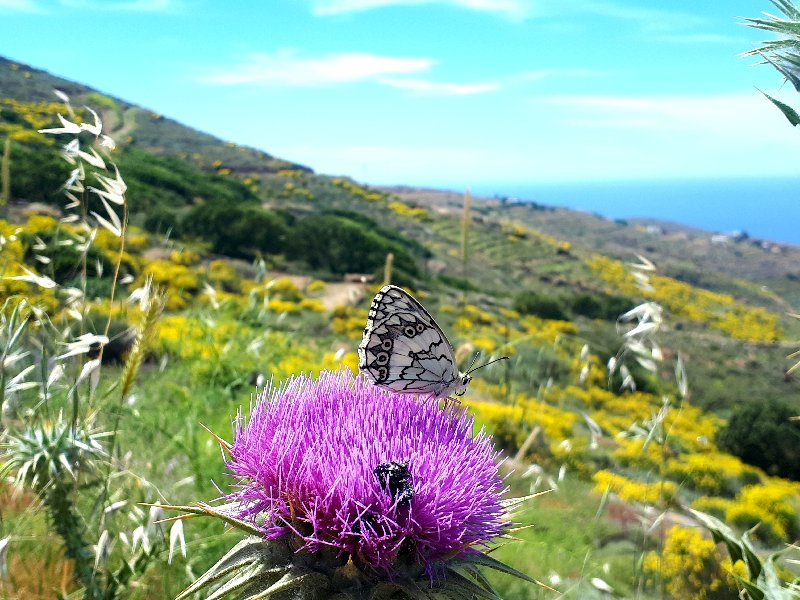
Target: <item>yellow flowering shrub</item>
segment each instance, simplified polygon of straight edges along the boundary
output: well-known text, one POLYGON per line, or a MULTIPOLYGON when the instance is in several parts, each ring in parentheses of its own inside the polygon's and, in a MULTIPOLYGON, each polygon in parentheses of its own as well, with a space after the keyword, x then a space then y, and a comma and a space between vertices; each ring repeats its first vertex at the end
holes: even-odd
POLYGON ((317 294, 322 292, 326 289, 326 285, 323 281, 317 280, 312 280, 308 285, 305 290, 306 294, 317 294))
POLYGON ((511 239, 515 239, 519 240, 528 238, 532 231, 528 228, 520 224, 512 222, 503 222, 501 225, 501 230, 511 239))
POLYGON ((534 427, 539 426, 547 438, 552 441, 560 441, 565 438, 572 436, 574 426, 580 417, 575 413, 562 410, 544 403, 528 400, 518 397, 514 405, 476 401, 467 401, 468 405, 485 423, 489 424, 496 436, 513 444, 515 448, 519 448, 534 427))
POLYGON ((63 226, 54 218, 48 215, 33 214, 29 217, 27 222, 24 227, 24 231, 27 233, 35 234, 43 232, 48 232, 61 226, 69 230, 73 230, 73 228, 69 226, 63 226))
POLYGON ((515 310, 503 307, 502 307, 497 310, 501 315, 507 319, 515 321, 519 320, 521 316, 519 312, 515 310))
POLYGON ((299 302, 300 310, 308 310, 314 312, 322 313, 325 312, 325 307, 323 303, 319 300, 310 298, 305 298, 299 302))
POLYGON ((524 333, 532 338, 534 342, 546 342, 552 344, 565 335, 577 335, 578 331, 577 327, 574 323, 567 321, 552 320, 544 319, 531 315, 526 315, 519 321, 525 330, 524 333))
POLYGON ((482 325, 492 325, 496 320, 495 315, 472 304, 467 304, 463 307, 463 311, 468 314, 471 319, 482 325))
POLYGON ((22 261, 24 254, 24 250, 21 239, 22 228, 15 224, 12 224, 5 220, 0 219, 0 255, 2 258, 0 265, 8 261, 22 261))
POLYGON ((750 341, 771 341, 783 339, 783 333, 780 329, 777 315, 761 307, 751 307, 738 302, 730 295, 694 287, 686 283, 664 276, 654 275, 649 278, 654 289, 649 292, 643 292, 636 287, 633 277, 623 262, 599 255, 595 255, 587 261, 588 266, 617 292, 633 296, 642 294, 659 302, 677 316, 704 323, 735 338, 750 341))
POLYGON ((370 202, 376 202, 386 200, 389 196, 387 193, 368 189, 340 177, 338 177, 331 180, 332 184, 345 190, 356 198, 370 202))
POLYGON ((486 353, 492 353, 497 349, 498 345, 492 338, 485 336, 479 336, 471 339, 472 344, 477 348, 486 353))
POLYGON ((798 523, 800 504, 800 484, 771 477, 766 483, 750 485, 743 488, 725 512, 725 521, 742 528, 750 528, 759 525, 754 535, 769 543, 777 543, 795 537, 800 531, 798 523))
POLYGON ((620 465, 639 468, 645 470, 657 470, 663 459, 664 448, 660 445, 652 442, 645 447, 645 440, 641 438, 618 438, 618 442, 619 446, 612 452, 612 456, 620 465))
POLYGON ((602 408, 589 412, 591 418, 597 422, 600 427, 612 437, 627 429, 635 422, 641 423, 650 418, 658 411, 651 405, 641 402, 641 396, 632 394, 629 396, 619 396, 615 400, 607 402, 602 408))
POLYGON ((178 250, 174 250, 170 253, 169 260, 177 265, 190 266, 198 264, 201 256, 192 250, 185 248, 178 250))
POLYGON ((464 334, 464 335, 468 335, 470 331, 474 329, 474 323, 468 318, 464 316, 460 316, 455 319, 453 324, 453 328, 457 331, 464 334))
POLYGON ((666 590, 670 598, 690 600, 729 600, 738 598, 738 590, 734 578, 730 573, 731 569, 730 560, 724 558, 718 547, 712 540, 704 538, 699 529, 674 526, 667 532, 661 556, 654 552, 650 552, 645 556, 644 571, 655 578, 660 575, 666 590))
MULTIPOLYGON (((46 101, 32 102, 21 101, 11 98, 0 98, 0 108, 14 113, 16 119, 0 122, 0 136, 4 137, 9 136, 14 140, 44 144, 55 144, 55 139, 50 136, 44 136, 36 132, 40 129, 46 128, 56 123, 54 116, 64 110, 63 103, 46 101)), ((84 114, 84 109, 77 109, 76 114, 76 122, 80 122, 84 114)))
POLYGON ((236 270, 232 267, 228 261, 217 259, 209 263, 207 269, 207 276, 209 281, 215 285, 220 286, 230 291, 238 291, 239 287, 240 279, 239 275, 236 270))
POLYGON ((315 371, 316 360, 313 353, 308 347, 302 346, 296 346, 275 366, 271 366, 270 370, 272 375, 276 381, 284 380, 293 375, 297 375, 302 373, 309 374, 315 371))
POLYGON ((584 368, 587 368, 587 372, 581 385, 586 388, 605 386, 608 379, 606 366, 604 366, 597 355, 591 354, 584 359, 580 359, 580 354, 575 354, 570 363, 570 369, 576 379, 580 378, 584 368))
MULTIPOLYGON (((150 246, 150 236, 146 233, 134 226, 128 226, 125 244, 127 252, 139 254, 145 250, 150 246)), ((93 245, 101 250, 108 256, 117 256, 120 245, 120 239, 111 232, 104 228, 98 228, 96 234, 93 245)))
POLYGON ((723 423, 722 419, 712 413, 704 413, 700 408, 684 402, 680 408, 671 410, 665 421, 665 428, 673 445, 686 452, 701 452, 708 451, 714 448, 712 442, 723 423))
MULTIPOLYGON (((0 306, 8 299, 16 296, 17 300, 14 304, 24 299, 29 305, 35 306, 37 310, 43 311, 50 315, 56 314, 61 305, 53 289, 46 289, 33 283, 22 281, 5 279, 5 277, 22 276, 27 275, 18 264, 14 264, 4 269, 0 262, 0 276, 4 277, 0 281, 0 306)), ((36 273, 35 269, 29 268, 29 271, 36 273)))
POLYGON ((738 458, 728 454, 712 451, 713 452, 683 454, 677 458, 672 458, 667 462, 666 475, 671 478, 681 482, 696 490, 714 494, 718 493, 735 491, 739 486, 739 482, 743 479, 751 483, 759 481, 759 470, 745 464, 738 458))
POLYGON ((554 460, 561 464, 566 464, 570 470, 578 473, 584 478, 588 479, 592 477, 596 471, 596 466, 592 459, 594 452, 590 447, 590 439, 587 437, 578 437, 576 438, 551 441, 549 450, 554 460))
POLYGON ((269 282, 266 286, 270 297, 276 297, 282 300, 293 301, 299 301, 304 297, 295 283, 288 277, 280 277, 269 282))
POLYGON ((358 367, 358 355, 353 352, 346 352, 339 357, 334 353, 325 353, 320 359, 310 348, 302 346, 294 346, 288 354, 271 369, 271 374, 276 382, 301 373, 318 375, 322 370, 337 370, 345 367, 356 374, 358 367))
POLYGON ((592 476, 595 483, 594 491, 604 493, 608 490, 618 495, 622 500, 653 505, 662 505, 671 503, 677 491, 677 487, 673 482, 656 480, 649 482, 636 481, 619 474, 614 473, 608 470, 600 470, 592 476))
POLYGON ((324 305, 318 300, 305 298, 298 302, 289 301, 276 298, 268 300, 268 307, 270 311, 281 313, 298 313, 306 310, 314 312, 325 312, 324 305))
POLYGON ((729 499, 710 496, 701 496, 693 501, 692 506, 696 510, 707 513, 724 520, 727 511, 735 501, 729 499))
POLYGON ((343 367, 348 369, 354 374, 358 373, 359 358, 357 352, 345 352, 339 356, 340 353, 334 353, 328 352, 323 355, 321 365, 321 369, 330 370, 335 370, 343 367))
POLYGON ((190 301, 197 291, 200 285, 197 272, 186 266, 163 260, 156 260, 146 265, 139 277, 139 286, 143 283, 147 276, 152 276, 154 283, 162 287, 167 293, 166 308, 170 310, 178 310, 188 307, 190 301))
POLYGON ((295 313, 301 310, 299 303, 274 298, 268 301, 268 306, 269 310, 279 313, 295 313))
POLYGON ((366 322, 366 312, 362 309, 358 309, 354 307, 341 305, 334 308, 331 323, 331 329, 336 333, 344 335, 351 339, 359 339, 362 337, 364 326, 366 322))
MULTIPOLYGON (((560 397, 568 401, 577 402, 579 406, 589 410, 591 417, 606 431, 612 436, 627 429, 635 422, 641 423, 653 417, 662 407, 662 399, 651 394, 641 392, 627 393, 619 395, 597 386, 588 386, 584 388, 576 386, 567 386, 563 388, 553 387, 548 392, 548 398, 553 402, 560 397)), ((721 419, 713 414, 705 413, 697 407, 685 403, 670 410, 663 424, 671 446, 687 451, 707 451, 714 448, 711 442, 722 423, 721 419)))

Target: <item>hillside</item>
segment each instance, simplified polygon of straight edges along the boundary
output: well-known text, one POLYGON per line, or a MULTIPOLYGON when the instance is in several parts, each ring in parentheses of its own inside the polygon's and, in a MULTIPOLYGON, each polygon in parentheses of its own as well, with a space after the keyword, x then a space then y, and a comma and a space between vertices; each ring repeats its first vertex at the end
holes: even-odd
MULTIPOLYGON (((476 210, 491 213, 494 217, 519 222, 559 239, 567 240, 584 250, 598 252, 628 261, 634 252, 647 256, 657 264, 663 273, 685 282, 711 290, 727 292, 784 312, 800 303, 800 286, 796 285, 800 278, 800 246, 747 237, 722 236, 684 225, 654 220, 613 220, 586 212, 545 206, 531 202, 512 202, 489 198, 472 198, 476 210)), ((463 201, 461 193, 400 187, 383 189, 413 203, 435 206, 437 210, 458 213, 463 201)))
MULTIPOLYGON (((231 418, 247 402, 255 382, 330 369, 354 370, 370 300, 388 270, 394 283, 411 288, 448 333, 462 366, 477 352, 511 359, 478 371, 463 401, 479 425, 487 427, 514 473, 505 480, 515 496, 551 488, 556 491, 529 503, 518 519, 535 527, 520 533, 527 543, 498 550, 503 560, 576 598, 601 598, 593 579, 608 580, 622 597, 655 598, 699 578, 727 591, 736 588, 717 549, 700 545, 698 530, 684 528, 689 506, 716 515, 741 532, 760 523, 753 535, 760 557, 800 537, 798 426, 782 415, 800 414, 800 382, 787 371, 800 327, 786 312, 800 300, 799 248, 714 240, 710 234, 664 224, 615 222, 575 211, 476 198, 466 220, 462 193, 409 188, 374 189, 345 177, 326 176, 255 149, 240 148, 84 86, 0 59, 0 137, 10 140, 3 177, 11 192, 8 204, 0 204, 0 340, 3 344, 3 424, 8 472, 26 492, 0 491, 0 511, 12 541, 10 576, 0 591, 26 598, 45 596, 62 580, 62 595, 96 583, 96 572, 121 563, 119 597, 172 598, 237 541, 212 523, 187 522, 190 555, 177 570, 165 564, 166 540, 148 555, 120 535, 149 518, 136 502, 196 503, 219 495, 210 481, 228 486, 218 448, 203 427, 229 439, 231 418), (96 109, 119 145, 110 155, 127 186, 124 209, 74 187, 72 207, 60 188, 73 168, 61 155, 69 136, 43 136, 35 130, 56 126, 66 107, 51 95, 54 86, 71 96, 78 122, 93 122, 83 104, 96 109), (52 467, 71 484, 39 488, 23 468, 39 441, 70 439, 85 434, 86 470, 52 467), (86 525, 73 556, 60 545, 78 542, 55 527, 50 488, 61 492, 86 525), (150 279, 164 291, 165 311, 159 318, 142 300, 150 279), (93 351, 78 336, 105 333, 112 339, 91 372, 93 351), (145 322, 146 346, 131 368, 130 328, 145 322), (95 559, 100 523, 120 540, 103 560, 95 559), (706 553, 680 557, 682 535, 706 553), (632 266, 638 252, 656 262, 657 270, 632 266), (640 329, 617 318, 637 306, 640 329), (102 452, 110 430, 112 461, 102 452), (131 224, 122 236, 113 221, 131 224), (51 378, 56 364, 67 376, 51 378)), ((555 597, 543 589, 493 576, 493 581, 507 598, 555 597)), ((71 155, 85 167, 87 187, 117 176, 113 168, 89 167, 85 158, 71 155)), ((794 563, 783 561, 781 576, 790 580, 794 563)), ((83 149, 94 142, 82 133, 83 149)))

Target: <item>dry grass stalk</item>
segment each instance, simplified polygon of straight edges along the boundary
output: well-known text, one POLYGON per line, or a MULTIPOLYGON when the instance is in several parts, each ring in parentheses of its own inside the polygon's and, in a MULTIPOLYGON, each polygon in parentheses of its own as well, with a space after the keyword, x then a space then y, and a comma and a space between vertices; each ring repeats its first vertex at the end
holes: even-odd
POLYGON ((0 164, 0 179, 2 182, 0 189, 0 207, 7 205, 10 201, 11 197, 10 188, 11 179, 10 172, 10 160, 11 140, 9 136, 5 139, 2 161, 0 164))

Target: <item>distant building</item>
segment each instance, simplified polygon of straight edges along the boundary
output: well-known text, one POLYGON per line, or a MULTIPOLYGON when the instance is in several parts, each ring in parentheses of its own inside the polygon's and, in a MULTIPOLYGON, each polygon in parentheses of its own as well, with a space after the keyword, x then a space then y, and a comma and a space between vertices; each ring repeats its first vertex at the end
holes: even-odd
POLYGON ((374 274, 347 273, 346 273, 344 276, 344 281, 352 283, 371 283, 376 279, 374 274))
POLYGON ((729 236, 724 234, 713 234, 710 241, 712 245, 727 245, 730 240, 729 236))

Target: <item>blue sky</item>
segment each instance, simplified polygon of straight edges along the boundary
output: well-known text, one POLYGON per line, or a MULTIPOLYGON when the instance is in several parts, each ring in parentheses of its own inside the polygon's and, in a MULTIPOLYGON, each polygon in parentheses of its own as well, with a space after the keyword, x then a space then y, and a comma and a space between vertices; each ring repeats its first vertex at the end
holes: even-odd
POLYGON ((736 56, 767 35, 740 25, 738 18, 774 8, 767 0, 644 1, 620 0, 286 0, 223 2, 180 0, 0 0, 0 54, 87 84, 233 142, 253 146, 324 173, 349 175, 370 183, 485 188, 499 182, 507 187, 534 182, 796 175, 799 135, 759 93, 757 87, 794 103, 796 95, 773 70, 736 56))

